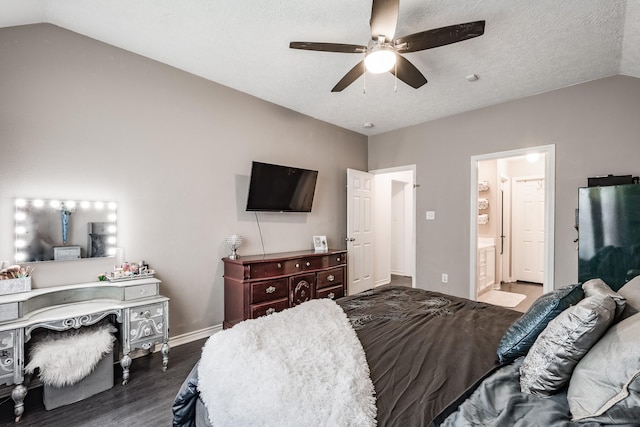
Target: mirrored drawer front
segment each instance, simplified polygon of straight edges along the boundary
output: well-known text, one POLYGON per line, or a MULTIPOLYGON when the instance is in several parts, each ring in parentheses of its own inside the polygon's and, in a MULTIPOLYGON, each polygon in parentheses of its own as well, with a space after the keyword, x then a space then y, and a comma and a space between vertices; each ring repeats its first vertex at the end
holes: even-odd
POLYGON ((158 319, 163 317, 164 313, 164 309, 162 303, 155 304, 133 308, 131 310, 131 324, 133 325, 134 322, 143 320, 152 319, 158 319))
POLYGON ((10 320, 14 320, 18 318, 18 301, 13 303, 0 304, 0 322, 8 321, 10 320))
POLYGON ((325 298, 334 299, 340 298, 344 296, 344 289, 342 285, 338 285, 340 286, 329 287, 321 289, 316 291, 316 298, 325 298))
POLYGON ((156 338, 162 338, 164 333, 164 323, 165 319, 163 305, 162 303, 136 308, 131 310, 130 332, 130 338, 132 345, 139 341, 144 341, 156 338))
POLYGON ((13 378, 15 364, 14 355, 14 347, 15 331, 6 331, 0 333, 0 384, 4 384, 8 385, 13 384, 14 376, 13 378))
POLYGON ((158 295, 158 285, 155 283, 142 285, 132 286, 125 288, 125 300, 132 300, 158 295))
POLYGON ((286 278, 282 279, 256 283, 251 284, 251 289, 250 304, 254 304, 288 297, 288 282, 286 278))
POLYGON ((289 307, 289 303, 288 298, 280 300, 271 302, 263 304, 255 305, 250 306, 251 314, 250 318, 254 319, 258 317, 275 313, 283 310, 289 307))
POLYGON ((320 288, 342 284, 344 280, 344 268, 341 267, 317 273, 317 288, 320 288))

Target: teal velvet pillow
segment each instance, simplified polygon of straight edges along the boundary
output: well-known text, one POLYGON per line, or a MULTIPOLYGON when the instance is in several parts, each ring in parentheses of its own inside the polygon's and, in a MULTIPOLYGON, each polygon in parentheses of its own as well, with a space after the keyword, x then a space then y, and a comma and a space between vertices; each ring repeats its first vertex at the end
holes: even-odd
POLYGON ((506 332, 499 343, 497 350, 497 355, 500 362, 510 362, 521 356, 525 356, 539 335, 545 328, 549 322, 555 318, 562 312, 569 307, 576 304, 584 298, 584 293, 581 284, 574 284, 553 291, 543 295, 536 300, 525 314, 514 322, 506 332))

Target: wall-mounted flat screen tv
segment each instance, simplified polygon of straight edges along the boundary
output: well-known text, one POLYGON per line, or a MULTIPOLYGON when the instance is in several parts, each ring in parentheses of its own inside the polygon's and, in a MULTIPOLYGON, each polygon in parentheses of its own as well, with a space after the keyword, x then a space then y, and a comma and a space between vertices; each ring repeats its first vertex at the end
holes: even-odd
POLYGON ((252 166, 246 211, 298 212, 311 212, 318 172, 314 170, 310 170, 286 166, 264 163, 253 161, 252 166))

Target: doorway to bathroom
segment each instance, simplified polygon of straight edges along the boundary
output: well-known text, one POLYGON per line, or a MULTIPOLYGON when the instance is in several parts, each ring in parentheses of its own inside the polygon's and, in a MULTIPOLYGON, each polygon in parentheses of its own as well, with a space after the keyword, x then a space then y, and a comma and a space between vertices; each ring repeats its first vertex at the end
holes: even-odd
POLYGON ((524 312, 538 296, 553 289, 553 241, 554 165, 555 146, 544 146, 472 157, 471 165, 472 171, 471 232, 470 245, 471 251, 470 298, 492 303, 524 312))

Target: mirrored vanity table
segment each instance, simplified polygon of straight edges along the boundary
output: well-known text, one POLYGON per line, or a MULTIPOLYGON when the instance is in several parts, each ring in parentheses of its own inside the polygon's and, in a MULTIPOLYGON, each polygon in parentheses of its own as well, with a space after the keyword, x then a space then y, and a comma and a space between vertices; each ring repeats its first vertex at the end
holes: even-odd
POLYGON ((27 388, 24 383, 24 368, 26 364, 25 344, 29 341, 34 330, 41 328, 57 331, 61 331, 92 325, 110 316, 114 319, 119 329, 118 338, 121 350, 120 361, 123 371, 123 385, 128 382, 132 351, 140 349, 149 350, 157 344, 161 344, 163 371, 168 367, 168 298, 159 294, 160 280, 152 278, 112 282, 98 282, 60 286, 38 289, 20 293, 0 296, 0 385, 13 386, 11 396, 15 403, 14 410, 17 423, 24 413, 24 402, 27 392, 27 388))

